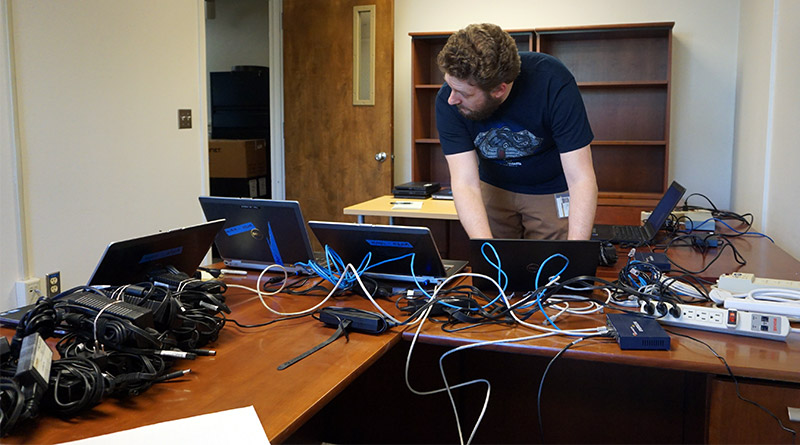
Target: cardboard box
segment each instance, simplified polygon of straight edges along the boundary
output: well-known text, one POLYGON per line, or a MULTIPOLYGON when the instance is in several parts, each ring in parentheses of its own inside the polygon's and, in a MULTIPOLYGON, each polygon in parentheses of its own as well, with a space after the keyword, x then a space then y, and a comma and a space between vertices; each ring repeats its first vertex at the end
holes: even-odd
POLYGON ((209 144, 209 176, 213 178, 250 178, 267 175, 267 153, 265 140, 261 139, 238 140, 230 139, 210 139, 209 144))
POLYGON ((210 178, 210 195, 215 196, 252 198, 269 198, 268 193, 267 180, 266 176, 249 178, 210 178))

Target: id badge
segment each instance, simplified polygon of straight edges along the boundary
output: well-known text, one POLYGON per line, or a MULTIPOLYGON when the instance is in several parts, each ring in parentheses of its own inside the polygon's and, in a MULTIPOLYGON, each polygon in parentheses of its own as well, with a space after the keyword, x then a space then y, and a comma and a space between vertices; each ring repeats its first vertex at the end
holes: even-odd
POLYGON ((569 215, 569 194, 570 193, 566 192, 554 194, 559 219, 567 218, 569 215))

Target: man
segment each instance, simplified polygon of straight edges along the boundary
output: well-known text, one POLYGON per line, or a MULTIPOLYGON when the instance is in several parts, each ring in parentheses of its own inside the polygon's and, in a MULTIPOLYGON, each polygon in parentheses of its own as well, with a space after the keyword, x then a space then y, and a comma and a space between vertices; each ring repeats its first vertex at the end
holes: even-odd
POLYGON ((593 136, 576 82, 566 67, 552 56, 529 52, 519 53, 512 37, 495 24, 469 25, 452 35, 438 57, 437 62, 446 82, 439 91, 435 107, 439 138, 448 163, 455 206, 461 222, 470 238, 493 238, 590 239, 597 202, 597 187, 589 143, 593 136))

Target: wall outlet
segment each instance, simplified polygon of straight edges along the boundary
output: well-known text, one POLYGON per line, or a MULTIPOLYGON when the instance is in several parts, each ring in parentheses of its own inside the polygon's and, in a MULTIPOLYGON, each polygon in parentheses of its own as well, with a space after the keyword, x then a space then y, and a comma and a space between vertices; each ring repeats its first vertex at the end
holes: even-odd
POLYGON ((39 278, 32 278, 15 282, 17 302, 18 306, 24 306, 34 304, 42 294, 41 293, 41 284, 39 278))
POLYGON ((61 286, 60 271, 56 271, 48 274, 45 277, 45 281, 46 293, 48 297, 52 297, 61 293, 61 286))

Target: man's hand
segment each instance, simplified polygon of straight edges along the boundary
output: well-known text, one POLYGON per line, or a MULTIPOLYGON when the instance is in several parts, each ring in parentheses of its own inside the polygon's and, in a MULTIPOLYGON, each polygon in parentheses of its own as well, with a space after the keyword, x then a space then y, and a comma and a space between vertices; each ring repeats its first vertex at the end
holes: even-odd
POLYGON ((587 146, 560 155, 562 165, 566 179, 570 196, 569 223, 568 240, 590 240, 596 211, 598 189, 592 161, 591 148, 587 146))
POLYGON ((493 238, 481 195, 477 153, 473 150, 467 152, 450 155, 446 155, 450 173, 454 202, 459 218, 469 238, 493 238))

